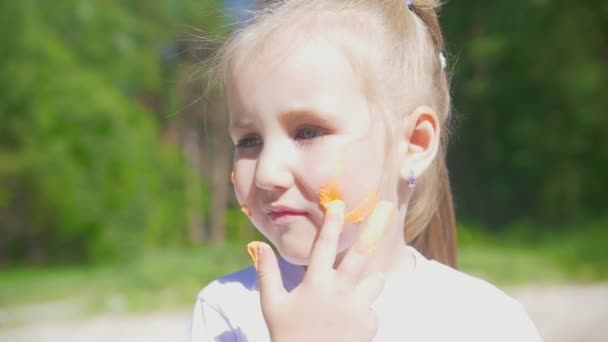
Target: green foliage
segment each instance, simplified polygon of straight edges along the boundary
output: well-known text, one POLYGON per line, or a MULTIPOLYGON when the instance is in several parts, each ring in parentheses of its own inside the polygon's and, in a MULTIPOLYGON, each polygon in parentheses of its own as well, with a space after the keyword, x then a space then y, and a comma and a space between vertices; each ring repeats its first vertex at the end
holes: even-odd
POLYGON ((483 220, 483 225, 493 227, 505 225, 513 220, 526 219, 546 227, 599 217, 608 204, 608 198, 604 194, 608 187, 608 116, 604 114, 608 105, 608 59, 607 55, 608 7, 604 1, 569 2, 565 1, 518 1, 495 2, 447 2, 441 14, 449 46, 449 55, 454 64, 453 95, 455 114, 459 117, 449 160, 459 213, 464 217, 483 220))
MULTIPOLYGON (((162 98, 165 85, 174 83, 173 75, 165 75, 162 49, 173 44, 183 23, 200 24, 204 13, 211 11, 213 3, 209 1, 130 1, 128 5, 111 2, 83 1, 43 1, 0 1, 0 22, 4 33, 1 38, 0 73, 3 77, 0 85, 0 259, 17 259, 78 258, 102 260, 131 255, 147 245, 173 245, 185 243, 185 168, 180 149, 161 142, 158 115, 166 116, 172 108, 144 106, 143 97, 162 98)), ((203 24, 220 27, 218 18, 203 24)))
MULTIPOLYGON (((130 256, 149 246, 188 245, 185 228, 190 213, 198 209, 205 213, 209 197, 204 187, 188 187, 198 175, 188 171, 177 147, 163 140, 161 132, 171 113, 180 113, 177 65, 186 53, 176 54, 178 44, 194 38, 183 33, 196 28, 219 37, 223 32, 218 0, 42 1, 0 1, 0 76, 0 265, 8 260, 101 260, 130 256)), ((538 0, 530 1, 519 0, 503 2, 447 2, 441 14, 449 47, 447 53, 453 69, 453 100, 457 121, 449 162, 459 217, 480 221, 480 226, 515 231, 528 242, 551 238, 551 232, 592 246, 591 251, 598 251, 597 240, 574 236, 578 222, 592 222, 608 205, 608 149, 608 116, 603 113, 608 106, 608 42, 608 4, 604 1, 571 2, 538 0)), ((235 243, 259 237, 235 206, 227 212, 227 239, 235 243)), ((604 254, 571 248, 564 240, 549 253, 567 261, 574 252, 595 260, 604 254)))

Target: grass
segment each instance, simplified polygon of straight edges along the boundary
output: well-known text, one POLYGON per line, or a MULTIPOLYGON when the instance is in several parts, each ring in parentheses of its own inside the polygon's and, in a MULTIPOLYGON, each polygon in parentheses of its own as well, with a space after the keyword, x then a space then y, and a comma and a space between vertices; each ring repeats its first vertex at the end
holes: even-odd
MULTIPOLYGON (((76 303, 66 309, 78 316, 101 312, 141 312, 190 308, 200 287, 221 275, 251 265, 243 244, 230 244, 223 246, 205 246, 185 250, 151 251, 136 259, 116 265, 94 266, 57 266, 41 268, 19 268, 0 271, 0 322, 3 312, 14 312, 30 305, 36 306, 42 303, 76 303)), ((499 286, 606 281, 608 277, 608 224, 598 223, 567 234, 548 234, 539 238, 532 239, 523 234, 511 232, 507 234, 489 235, 471 227, 464 226, 459 228, 459 267, 465 272, 482 277, 499 286)))
POLYGON ((110 266, 84 266, 12 269, 0 272, 0 311, 44 302, 77 302, 81 314, 103 312, 124 312, 168 310, 182 308, 193 304, 197 293, 205 284, 230 270, 235 270, 249 265, 250 261, 244 249, 239 246, 230 245, 221 247, 207 246, 194 249, 149 252, 141 257, 126 263, 110 266))
POLYGON ((499 247, 489 245, 485 246, 467 246, 460 248, 459 261, 459 268, 466 273, 474 275, 489 281, 500 286, 509 286, 534 283, 535 284, 550 284, 571 282, 580 280, 572 277, 568 271, 553 259, 546 256, 529 250, 524 247, 499 247))
POLYGON ((529 234, 534 230, 524 224, 515 225, 500 233, 491 235, 473 227, 464 226, 459 228, 459 266, 463 271, 477 275, 499 285, 574 283, 604 281, 608 280, 608 219, 573 229, 551 231, 545 230, 541 233, 529 234))

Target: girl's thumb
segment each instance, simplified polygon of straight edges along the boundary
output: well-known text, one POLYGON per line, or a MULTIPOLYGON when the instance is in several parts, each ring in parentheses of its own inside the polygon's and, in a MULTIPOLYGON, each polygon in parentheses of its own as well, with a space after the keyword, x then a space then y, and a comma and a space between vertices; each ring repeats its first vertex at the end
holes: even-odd
POLYGON ((280 271, 277 259, 271 247, 266 243, 257 241, 253 241, 247 245, 247 249, 252 259, 257 272, 259 289, 262 308, 265 312, 277 302, 286 292, 284 288, 280 271))

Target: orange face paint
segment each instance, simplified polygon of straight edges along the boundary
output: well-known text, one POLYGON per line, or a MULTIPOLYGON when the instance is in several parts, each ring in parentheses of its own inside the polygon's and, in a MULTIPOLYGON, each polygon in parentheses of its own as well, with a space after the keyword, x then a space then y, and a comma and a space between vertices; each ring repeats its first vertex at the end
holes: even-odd
POLYGON ((359 223, 363 221, 373 210, 377 202, 377 194, 374 192, 370 192, 358 206, 345 216, 345 221, 348 222, 359 223))
POLYGON ((333 179, 331 182, 326 185, 322 186, 319 192, 319 203, 326 211, 329 203, 335 200, 342 200, 338 185, 333 179))
MULTIPOLYGON (((335 200, 342 200, 341 192, 338 183, 338 179, 342 176, 344 168, 344 156, 338 163, 334 172, 334 174, 328 184, 322 186, 319 192, 319 204, 326 210, 329 203, 335 200)), ((374 191, 370 191, 369 195, 365 197, 361 203, 357 207, 347 214, 345 216, 345 222, 360 223, 371 213, 375 206, 377 201, 377 193, 374 191)))
POLYGON ((241 207, 240 208, 243 213, 249 218, 251 218, 251 212, 247 205, 241 205, 241 207))
POLYGON ((360 242, 368 252, 373 253, 376 249, 391 221, 394 209, 392 203, 385 201, 380 201, 375 207, 368 221, 368 224, 366 228, 361 234, 359 238, 360 242))

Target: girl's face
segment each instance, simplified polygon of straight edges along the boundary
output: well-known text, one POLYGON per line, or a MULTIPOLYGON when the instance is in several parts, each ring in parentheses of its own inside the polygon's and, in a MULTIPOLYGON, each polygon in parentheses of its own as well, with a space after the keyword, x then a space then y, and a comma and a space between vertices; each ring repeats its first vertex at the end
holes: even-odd
MULTIPOLYGON (((266 50, 251 60, 238 59, 228 83, 228 97, 230 112, 230 134, 235 144, 233 176, 236 197, 258 230, 272 242, 284 258, 295 264, 307 265, 310 251, 323 222, 324 210, 319 203, 319 190, 336 179, 347 212, 352 211, 371 195, 378 193, 379 197, 396 196, 385 189, 396 189, 395 176, 391 185, 385 176, 396 173, 386 168, 385 125, 371 114, 361 79, 356 75, 351 65, 338 49, 327 43, 312 41, 298 46, 287 55, 278 55, 266 50)), ((347 223, 340 238, 339 252, 350 246, 358 234, 362 224, 347 223)))

